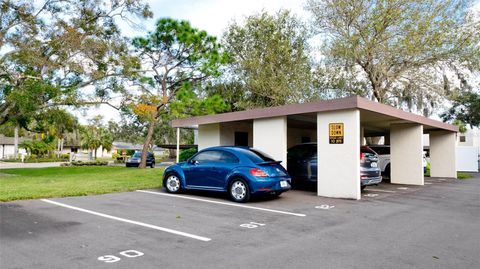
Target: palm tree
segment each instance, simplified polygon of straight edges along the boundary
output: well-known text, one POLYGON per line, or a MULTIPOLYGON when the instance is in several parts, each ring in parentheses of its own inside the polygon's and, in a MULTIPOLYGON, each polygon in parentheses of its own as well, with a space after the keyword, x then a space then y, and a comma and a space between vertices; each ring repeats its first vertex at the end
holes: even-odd
POLYGON ((94 152, 94 158, 97 159, 97 149, 102 147, 102 149, 111 150, 113 141, 112 135, 109 130, 103 127, 98 127, 94 125, 89 125, 81 127, 81 141, 82 139, 81 145, 82 149, 86 149, 90 151, 90 152, 94 152))
POLYGON ((102 150, 102 158, 103 156, 103 150, 110 151, 112 148, 113 140, 113 136, 109 130, 105 128, 101 127, 102 128, 99 128, 100 139, 102 150))

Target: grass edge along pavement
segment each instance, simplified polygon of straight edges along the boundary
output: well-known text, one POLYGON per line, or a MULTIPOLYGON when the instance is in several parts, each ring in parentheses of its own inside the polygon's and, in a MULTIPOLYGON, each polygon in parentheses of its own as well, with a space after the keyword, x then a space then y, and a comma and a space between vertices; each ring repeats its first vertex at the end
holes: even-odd
MULTIPOLYGON (((461 180, 468 179, 472 178, 473 177, 470 173, 462 172, 457 172, 457 179, 461 180)), ((426 177, 430 177, 430 163, 428 163, 426 169, 426 171, 424 175, 426 177)))
POLYGON ((139 189, 158 188, 162 185, 161 181, 163 173, 163 169, 144 169, 120 167, 100 166, 83 166, 81 167, 65 167, 31 168, 5 169, 0 169, 0 201, 5 202, 7 201, 59 197, 93 195, 117 192, 131 191, 139 189))

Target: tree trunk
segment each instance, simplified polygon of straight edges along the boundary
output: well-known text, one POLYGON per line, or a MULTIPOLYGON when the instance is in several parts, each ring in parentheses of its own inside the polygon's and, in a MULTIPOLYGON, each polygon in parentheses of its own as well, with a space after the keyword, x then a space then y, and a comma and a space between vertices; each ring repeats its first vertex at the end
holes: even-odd
POLYGON ((152 139, 155 126, 157 119, 158 115, 158 113, 150 123, 145 141, 143 145, 141 160, 140 165, 139 163, 139 168, 146 168, 146 164, 147 154, 152 139))
POLYGON ((57 158, 60 158, 61 150, 61 144, 60 146, 61 142, 61 140, 62 139, 58 138, 57 143, 57 158))
POLYGON ((371 85, 373 94, 378 103, 383 103, 383 97, 380 92, 380 84, 377 77, 375 75, 374 70, 373 70, 369 67, 372 65, 368 64, 366 66, 362 66, 365 72, 366 72, 371 85))
POLYGON ((18 153, 19 149, 18 151, 19 137, 19 127, 17 126, 15 126, 14 131, 14 159, 16 160, 18 157, 18 153))

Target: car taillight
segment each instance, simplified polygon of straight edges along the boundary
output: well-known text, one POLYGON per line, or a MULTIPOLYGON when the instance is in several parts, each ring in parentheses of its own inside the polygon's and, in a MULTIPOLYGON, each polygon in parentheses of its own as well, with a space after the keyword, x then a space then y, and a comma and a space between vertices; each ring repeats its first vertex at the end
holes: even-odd
POLYGON ((364 157, 365 154, 364 153, 360 153, 360 161, 362 161, 364 157))
POLYGON ((250 174, 253 176, 258 177, 268 177, 268 176, 263 170, 256 168, 254 168, 250 170, 250 174))

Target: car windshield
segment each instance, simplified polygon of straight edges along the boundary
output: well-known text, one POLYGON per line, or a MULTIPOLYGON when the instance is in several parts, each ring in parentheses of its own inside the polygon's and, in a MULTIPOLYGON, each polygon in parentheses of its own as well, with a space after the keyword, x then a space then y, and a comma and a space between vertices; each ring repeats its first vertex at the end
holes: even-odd
POLYGON ((141 156, 141 152, 138 152, 134 153, 135 154, 131 157, 140 158, 141 156))
POLYGON ((253 162, 255 163, 270 162, 274 162, 275 160, 271 157, 265 153, 255 149, 250 148, 243 151, 248 158, 253 162))

